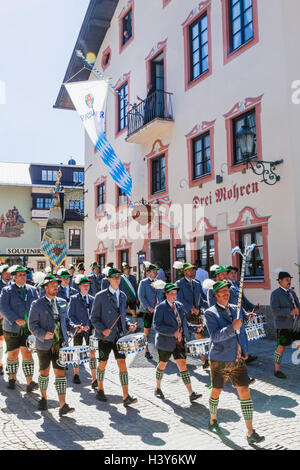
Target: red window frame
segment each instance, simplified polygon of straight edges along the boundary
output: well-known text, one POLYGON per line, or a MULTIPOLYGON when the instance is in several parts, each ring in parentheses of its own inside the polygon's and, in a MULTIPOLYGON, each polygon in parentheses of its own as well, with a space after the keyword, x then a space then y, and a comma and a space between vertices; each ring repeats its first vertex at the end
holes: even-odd
POLYGON ((196 187, 210 181, 213 181, 215 177, 214 158, 214 127, 216 120, 209 122, 203 121, 201 125, 197 125, 185 136, 186 138, 188 161, 189 187, 196 187), (193 140, 207 133, 209 131, 210 139, 210 161, 211 169, 210 174, 205 175, 196 179, 193 179, 193 140))
POLYGON ((131 44, 134 39, 134 0, 129 0, 127 6, 123 8, 119 16, 119 54, 120 54, 131 44), (132 10, 132 26, 131 24, 132 30, 132 35, 130 39, 124 44, 123 43, 123 20, 130 10, 132 10))

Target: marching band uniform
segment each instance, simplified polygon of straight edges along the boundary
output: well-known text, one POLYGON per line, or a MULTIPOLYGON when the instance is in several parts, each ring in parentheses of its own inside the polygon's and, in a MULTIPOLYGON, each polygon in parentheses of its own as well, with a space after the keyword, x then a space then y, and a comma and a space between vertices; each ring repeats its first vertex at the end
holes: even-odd
MULTIPOLYGON (((190 393, 191 403, 203 395, 192 392, 191 385, 190 375, 187 369, 186 362, 186 357, 185 344, 189 337, 189 332, 184 307, 179 301, 175 301, 172 305, 168 300, 164 300, 160 304, 156 306, 153 321, 153 325, 155 332, 155 346, 158 351, 159 362, 156 371, 156 377, 158 385, 155 391, 155 396, 164 400, 164 396, 160 388, 160 383, 163 377, 166 365, 172 355, 176 361, 183 361, 177 363, 183 383, 186 385, 190 393), (178 341, 174 334, 179 330, 182 340, 178 341)), ((166 284, 163 292, 168 293, 172 291, 177 291, 180 289, 174 284, 166 284)))
MULTIPOLYGON (((65 374, 65 367, 58 364, 59 356, 59 350, 61 347, 68 346, 68 331, 75 333, 75 326, 70 323, 67 314, 67 304, 65 300, 56 296, 55 299, 50 299, 45 296, 33 302, 30 309, 29 316, 29 329, 36 339, 36 348, 40 366, 40 375, 38 381, 40 390, 42 392, 42 398, 39 403, 39 410, 47 410, 47 403, 46 394, 49 382, 49 369, 51 362, 56 376, 55 383, 56 390, 59 397, 66 395, 67 381, 65 374), (47 332, 55 333, 53 339, 44 339, 47 332)), ((65 403, 59 410, 59 415, 62 416, 75 410, 65 403)), ((45 277, 43 286, 49 283, 59 281, 55 276, 50 274, 45 277)))
MULTIPOLYGON (((122 333, 125 335, 131 323, 126 318, 126 308, 127 300, 126 296, 119 288, 115 291, 111 286, 99 292, 95 297, 90 318, 92 324, 95 329, 95 333, 99 340, 99 363, 97 371, 98 388, 97 399, 100 401, 107 401, 103 388, 103 383, 106 364, 112 350, 119 366, 119 375, 124 397, 123 404, 126 407, 138 401, 128 394, 128 374, 124 355, 118 351, 116 343, 122 333), (104 332, 107 330, 111 330, 109 335, 105 337, 104 332)), ((122 274, 117 268, 111 268, 108 273, 108 278, 121 275, 122 274)))
MULTIPOLYGON (((74 336, 73 342, 74 346, 80 346, 83 344, 83 340, 85 340, 86 345, 89 345, 89 339, 92 334, 92 326, 90 320, 90 315, 94 301, 94 297, 88 294, 84 296, 80 292, 75 295, 71 296, 70 301, 68 305, 68 317, 71 323, 85 327, 89 327, 89 330, 78 333, 74 336)), ((97 367, 97 361, 94 353, 92 358, 92 352, 91 350, 90 365, 91 372, 96 371, 97 367)), ((74 374, 73 382, 78 384, 81 383, 79 377, 78 368, 74 368, 74 374)), ((85 283, 91 283, 87 276, 83 276, 78 283, 78 286, 85 283)), ((92 387, 94 388, 97 386, 96 375, 95 376, 95 380, 93 380, 92 387)))
MULTIPOLYGON (((282 373, 279 369, 285 347, 290 345, 295 341, 300 340, 300 323, 295 316, 291 314, 291 310, 298 309, 300 313, 300 305, 299 300, 294 290, 286 289, 280 285, 280 287, 274 290, 271 294, 270 308, 274 316, 274 325, 277 331, 277 348, 275 352, 274 358, 277 365, 277 371, 275 370, 274 375, 279 378, 286 378, 286 375, 282 373)), ((280 272, 278 276, 278 282, 288 278, 292 279, 289 273, 285 272, 280 272)))
MULTIPOLYGON (((7 286, 11 285, 11 281, 4 281, 4 277, 8 277, 7 278, 11 276, 10 274, 6 274, 8 273, 9 265, 3 265, 1 266, 0 267, 0 275, 1 273, 0 280, 0 295, 3 288, 7 286)), ((4 339, 3 332, 3 318, 1 314, 0 315, 0 375, 4 375, 3 366, 2 359, 3 361, 3 343, 4 339)))
POLYGON ((129 274, 125 274, 124 270, 129 270, 133 268, 126 263, 122 263, 122 269, 123 273, 121 277, 120 289, 126 294, 127 298, 127 306, 132 316, 132 321, 135 323, 137 320, 136 309, 139 304, 138 295, 138 288, 136 278, 136 276, 129 274))
POLYGON ((65 288, 60 285, 58 289, 58 297, 64 299, 68 304, 70 301, 71 297, 77 294, 78 293, 77 289, 75 289, 69 286, 65 287, 65 288))
POLYGON ((90 293, 94 298, 96 294, 102 290, 101 286, 102 280, 103 279, 105 278, 104 274, 100 273, 101 266, 96 263, 96 262, 91 265, 93 270, 92 274, 88 277, 90 279, 91 283, 89 294, 90 293), (99 274, 96 274, 94 271, 95 268, 99 269, 99 274))
MULTIPOLYGON (((243 320, 247 318, 246 312, 242 309, 240 319, 242 324, 239 333, 233 328, 233 321, 237 319, 237 307, 228 303, 224 305, 218 303, 205 311, 205 318, 210 337, 209 362, 211 371, 212 393, 209 402, 210 414, 216 416, 219 399, 220 394, 226 382, 229 378, 233 386, 237 388, 240 398, 241 408, 243 416, 246 422, 250 422, 252 428, 253 406, 248 387, 249 381, 247 370, 244 359, 248 353, 248 340, 243 320)), ((213 294, 217 293, 220 289, 229 288, 230 284, 225 281, 217 281, 213 287, 213 294)), ((260 436, 252 429, 252 435, 247 437, 248 443, 252 444, 256 442, 260 442, 265 439, 260 436)), ((215 430, 218 434, 223 434, 215 418, 212 424, 209 421, 209 431, 215 430)))
MULTIPOLYGON (((163 293, 162 289, 156 289, 151 285, 154 280, 148 277, 140 281, 138 289, 138 298, 140 302, 140 310, 143 315, 143 322, 144 332, 147 338, 148 338, 150 330, 152 325, 154 312, 153 313, 148 310, 150 308, 154 310, 157 305, 163 300, 163 293)), ((146 270, 146 272, 159 270, 156 265, 150 264, 146 270)), ((148 360, 153 358, 147 347, 146 349, 145 356, 148 360)))
MULTIPOLYGON (((15 283, 12 284, 2 289, 0 300, 0 309, 3 316, 3 331, 8 353, 7 367, 9 376, 9 381, 8 388, 15 389, 15 380, 12 376, 16 376, 19 366, 18 354, 15 360, 15 352, 19 353, 19 349, 23 347, 27 349, 24 353, 22 364, 23 371, 27 382, 26 392, 30 392, 37 388, 37 384, 32 379, 34 372, 34 363, 31 352, 26 347, 26 343, 29 333, 27 324, 28 320, 28 315, 32 302, 38 298, 37 290, 33 287, 25 283, 23 286, 19 286, 15 283), (24 326, 20 326, 15 322, 20 319, 25 321, 24 326)), ((14 266, 8 270, 13 274, 27 271, 25 267, 21 266, 14 266)))

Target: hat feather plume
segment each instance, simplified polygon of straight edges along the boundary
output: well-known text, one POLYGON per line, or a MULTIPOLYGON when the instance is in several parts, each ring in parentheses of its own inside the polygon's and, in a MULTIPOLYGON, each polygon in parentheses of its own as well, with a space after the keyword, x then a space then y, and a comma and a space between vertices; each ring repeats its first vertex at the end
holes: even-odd
POLYGON ((102 270, 102 274, 104 274, 107 278, 108 274, 108 273, 111 268, 108 266, 107 266, 102 270))
POLYGON ((173 265, 173 268, 178 270, 179 269, 183 269, 183 263, 180 261, 175 261, 173 265))
POLYGON ((17 267, 19 265, 15 265, 11 266, 8 270, 8 272, 12 273, 17 267))
POLYGON ((33 273, 32 278, 35 284, 39 284, 43 283, 44 280, 47 274, 43 272, 38 271, 33 273))
POLYGON ((78 274, 75 278, 74 280, 77 285, 78 285, 82 278, 85 277, 83 274, 78 274))
POLYGON ((212 265, 210 268, 210 272, 215 272, 216 270, 219 266, 220 265, 214 264, 216 265, 212 265))
POLYGON ((144 261, 143 263, 147 269, 149 267, 151 263, 148 261, 144 261))
POLYGON ((206 290, 208 290, 212 288, 215 283, 216 282, 211 279, 205 279, 202 283, 202 287, 206 290))
POLYGON ((155 289, 164 289, 164 288, 166 284, 164 281, 160 280, 157 280, 153 282, 152 285, 155 289))

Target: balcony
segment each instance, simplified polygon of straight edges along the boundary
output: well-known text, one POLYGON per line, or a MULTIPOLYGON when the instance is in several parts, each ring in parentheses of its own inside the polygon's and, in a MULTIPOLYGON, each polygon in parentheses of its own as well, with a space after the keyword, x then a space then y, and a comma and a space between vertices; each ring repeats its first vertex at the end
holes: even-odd
POLYGON ((66 209, 65 211, 64 218, 64 222, 71 221, 84 221, 84 212, 76 209, 66 209))
POLYGON ((173 115, 173 94, 162 91, 155 91, 148 97, 137 105, 134 105, 128 112, 128 133, 126 141, 130 143, 144 144, 158 137, 162 138, 172 129, 174 120, 173 115))

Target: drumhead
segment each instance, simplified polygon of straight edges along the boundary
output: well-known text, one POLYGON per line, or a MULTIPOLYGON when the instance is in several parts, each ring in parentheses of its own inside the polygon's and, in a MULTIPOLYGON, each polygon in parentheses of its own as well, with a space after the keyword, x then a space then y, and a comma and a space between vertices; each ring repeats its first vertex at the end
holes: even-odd
POLYGON ((118 343, 122 343, 133 342, 137 341, 145 337, 145 334, 143 333, 134 333, 136 334, 132 334, 125 336, 124 336, 117 341, 118 343))

